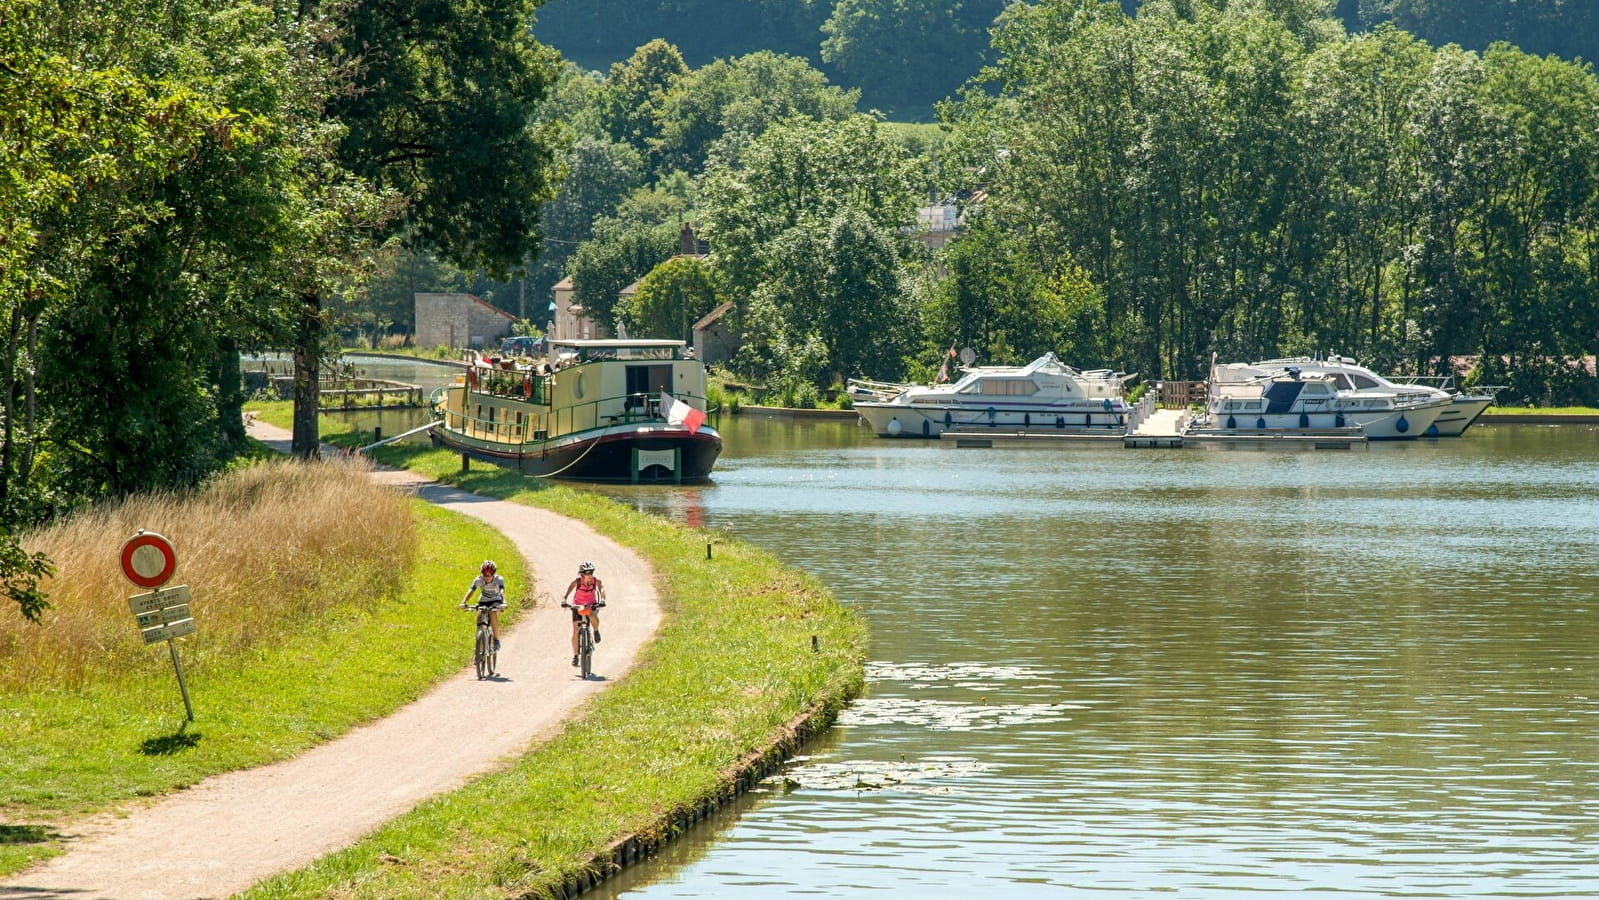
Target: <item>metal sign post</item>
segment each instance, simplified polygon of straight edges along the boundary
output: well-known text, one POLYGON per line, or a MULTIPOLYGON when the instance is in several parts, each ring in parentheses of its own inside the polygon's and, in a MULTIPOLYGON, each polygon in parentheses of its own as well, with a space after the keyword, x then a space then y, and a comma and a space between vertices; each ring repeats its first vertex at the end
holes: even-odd
POLYGON ((121 566, 126 577, 138 586, 152 589, 150 593, 130 597, 129 606, 145 644, 165 640, 168 646, 189 721, 194 721, 194 714, 179 656, 174 639, 196 632, 196 625, 190 613, 191 594, 188 587, 181 585, 164 590, 160 587, 171 578, 176 566, 176 556, 171 543, 161 535, 141 530, 124 545, 121 555, 121 566))

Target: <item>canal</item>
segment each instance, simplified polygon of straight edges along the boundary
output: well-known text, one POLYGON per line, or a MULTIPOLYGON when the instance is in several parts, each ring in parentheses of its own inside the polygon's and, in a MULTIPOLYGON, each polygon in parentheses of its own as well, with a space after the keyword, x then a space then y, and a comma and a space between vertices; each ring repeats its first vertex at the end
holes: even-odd
POLYGON ((850 423, 733 417, 722 419, 726 450, 711 486, 591 489, 680 522, 725 529, 816 575, 870 620, 873 635, 868 692, 808 756, 647 865, 629 871, 589 895, 602 898, 763 897, 1170 896, 1471 897, 1593 897, 1599 874, 1599 428, 1479 425, 1460 438, 1381 444, 1360 451, 963 449, 932 442, 880 440, 850 423))

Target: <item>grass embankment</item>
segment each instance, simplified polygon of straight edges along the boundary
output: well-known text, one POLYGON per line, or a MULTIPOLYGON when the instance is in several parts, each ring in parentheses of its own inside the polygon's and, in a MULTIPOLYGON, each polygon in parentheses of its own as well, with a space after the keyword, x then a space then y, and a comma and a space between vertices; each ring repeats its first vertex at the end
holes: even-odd
POLYGON ((45 585, 53 605, 37 626, 12 613, 0 617, 0 874, 57 852, 62 824, 79 815, 192 784, 205 776, 283 759, 406 704, 462 664, 468 633, 453 605, 485 554, 504 560, 511 585, 527 585, 525 570, 507 538, 485 526, 373 484, 361 466, 308 467, 272 461, 224 475, 195 494, 147 496, 93 510, 25 539, 25 546, 51 555, 57 576, 45 585), (174 584, 189 585, 198 632, 177 642, 197 720, 189 724, 166 646, 143 646, 126 598, 142 591, 123 580, 118 562, 121 545, 141 527, 171 538, 179 558, 174 584))
POLYGON ((1599 417, 1599 408, 1587 407, 1527 407, 1505 406, 1490 406, 1483 415, 1488 417, 1499 416, 1590 416, 1599 417))
MULTIPOLYGON (((404 815, 348 850, 331 855, 306 869, 270 880, 244 895, 251 898, 350 897, 491 897, 552 895, 581 874, 604 867, 596 861, 613 841, 625 836, 662 837, 683 811, 730 792, 736 766, 748 753, 781 739, 795 716, 811 711, 825 721, 861 688, 865 626, 811 577, 783 568, 773 557, 750 546, 674 525, 575 489, 480 464, 461 474, 459 456, 447 451, 393 445, 372 452, 381 462, 408 467, 482 495, 535 505, 585 521, 601 533, 639 552, 656 571, 667 621, 631 676, 597 697, 582 719, 508 769, 404 815), (713 559, 706 560, 706 543, 714 543, 713 559)), ((330 431, 323 435, 334 444, 359 445, 371 437, 330 431)), ((270 408, 263 417, 278 422, 284 411, 270 408)))

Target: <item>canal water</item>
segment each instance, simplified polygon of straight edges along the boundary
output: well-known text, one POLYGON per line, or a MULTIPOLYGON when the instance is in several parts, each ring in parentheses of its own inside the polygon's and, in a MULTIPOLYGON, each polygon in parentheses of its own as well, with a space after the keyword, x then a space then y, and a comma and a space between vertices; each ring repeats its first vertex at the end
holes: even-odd
POLYGON ((592 489, 681 522, 725 529, 818 576, 872 625, 868 692, 807 756, 659 856, 596 889, 592 897, 1175 897, 1596 897, 1599 879, 1599 428, 1478 425, 1461 438, 1382 444, 1354 451, 1047 449, 959 449, 940 442, 883 441, 851 423, 736 417, 721 420, 726 448, 711 486, 592 489))

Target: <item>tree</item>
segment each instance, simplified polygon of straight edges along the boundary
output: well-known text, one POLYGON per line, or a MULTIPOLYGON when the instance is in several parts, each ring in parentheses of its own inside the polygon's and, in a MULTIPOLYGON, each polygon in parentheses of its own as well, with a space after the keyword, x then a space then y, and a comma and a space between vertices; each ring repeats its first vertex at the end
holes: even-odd
POLYGON ((663 40, 655 39, 639 47, 627 62, 614 64, 592 100, 599 126, 615 142, 631 144, 642 152, 657 138, 659 131, 659 108, 677 80, 689 71, 677 49, 663 40))
POLYGON ((614 329, 616 322, 615 305, 622 290, 648 273, 675 253, 678 246, 678 229, 671 224, 653 225, 609 219, 597 224, 594 239, 579 247, 570 262, 569 275, 573 283, 575 301, 584 308, 586 315, 595 322, 614 329))
POLYGON ((651 144, 652 166, 658 173, 675 169, 698 173, 714 152, 726 159, 735 159, 740 146, 765 132, 773 123, 795 117, 840 121, 854 114, 858 93, 829 85, 824 75, 808 65, 804 60, 763 51, 728 61, 718 60, 677 79, 657 110, 660 134, 651 144))
POLYGON ((651 336, 692 341, 691 326, 723 302, 714 269, 705 261, 697 258, 678 256, 664 262, 652 269, 641 281, 630 302, 616 310, 616 316, 634 336, 651 336))
POLYGON ((953 4, 943 0, 839 0, 821 29, 827 36, 821 44, 821 57, 863 87, 866 102, 884 107, 901 117, 921 118, 931 111, 933 101, 949 95, 980 66, 989 44, 988 30, 1007 4, 1004 0, 965 0, 953 4))
POLYGON ((737 162, 714 160, 701 185, 705 232, 715 250, 717 268, 727 276, 730 295, 745 301, 747 322, 769 330, 739 356, 740 364, 770 370, 820 386, 838 373, 869 366, 882 378, 901 370, 900 354, 916 340, 905 332, 915 320, 905 312, 899 264, 910 255, 909 228, 916 199, 916 166, 873 118, 858 116, 839 122, 794 119, 774 126, 748 144, 737 162))
MULTIPOLYGON (((534 111, 559 76, 555 55, 532 40, 528 29, 539 0, 492 0, 467 6, 440 0, 401 0, 395 3, 361 2, 329 9, 339 25, 326 49, 329 59, 356 60, 349 89, 330 96, 326 113, 345 130, 339 145, 339 164, 359 177, 398 191, 407 201, 405 216, 387 227, 414 246, 427 248, 463 268, 483 268, 498 276, 519 265, 536 249, 540 204, 554 196, 559 139, 553 128, 535 128, 534 111)), ((295 344, 296 359, 294 453, 308 458, 317 455, 316 405, 321 343, 326 330, 323 289, 305 291, 295 344)))

